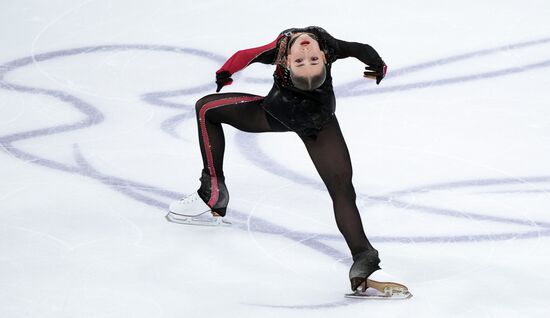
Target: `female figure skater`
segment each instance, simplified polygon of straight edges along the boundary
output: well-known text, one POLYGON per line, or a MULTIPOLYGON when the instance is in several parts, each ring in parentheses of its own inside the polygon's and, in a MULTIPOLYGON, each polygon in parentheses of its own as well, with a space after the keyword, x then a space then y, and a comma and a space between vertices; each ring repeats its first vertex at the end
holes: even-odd
POLYGON ((366 296, 367 287, 371 287, 381 296, 409 296, 407 288, 391 279, 380 269, 378 253, 366 237, 355 201, 356 196, 352 182, 352 168, 349 153, 335 114, 335 97, 332 86, 331 65, 338 59, 354 57, 366 64, 364 77, 374 79, 378 85, 386 73, 386 65, 375 50, 367 44, 348 42, 336 39, 320 27, 311 26, 304 28, 292 28, 281 32, 273 42, 259 47, 239 51, 230 57, 216 73, 217 93, 223 87, 232 83, 233 74, 256 62, 276 65, 273 87, 266 97, 242 93, 225 93, 208 95, 195 102, 200 146, 203 162, 201 185, 198 191, 170 205, 167 217, 172 222, 206 225, 218 225, 229 224, 223 220, 230 196, 224 182, 223 159, 225 144, 222 123, 231 125, 236 128, 248 132, 281 132, 294 131, 302 140, 332 199, 337 226, 344 237, 353 257, 354 262, 350 270, 351 287, 356 296, 366 296))

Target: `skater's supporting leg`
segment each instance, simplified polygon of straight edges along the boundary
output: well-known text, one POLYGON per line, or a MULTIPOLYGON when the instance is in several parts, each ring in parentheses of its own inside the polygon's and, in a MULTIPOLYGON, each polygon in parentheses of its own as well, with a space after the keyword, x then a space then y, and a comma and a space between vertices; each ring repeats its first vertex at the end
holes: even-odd
POLYGON ((366 251, 376 251, 366 237, 362 224, 361 219, 356 203, 356 194, 352 182, 352 167, 348 149, 336 118, 334 118, 321 130, 315 139, 309 138, 303 138, 304 143, 311 158, 315 166, 327 188, 332 200, 337 226, 344 237, 353 256, 366 251))
POLYGON ((350 270, 350 280, 352 291, 361 285, 366 283, 367 277, 380 268, 378 253, 370 243, 367 238, 363 228, 361 218, 356 203, 356 194, 352 182, 352 167, 349 152, 335 116, 319 133, 316 138, 302 138, 310 156, 315 166, 327 188, 332 200, 337 226, 344 237, 353 256, 354 263, 350 270))
POLYGON ((264 111, 261 105, 264 97, 243 93, 226 93, 209 95, 202 98, 196 103, 196 110, 199 141, 203 162, 203 170, 199 195, 218 215, 224 216, 229 197, 224 183, 223 166, 223 161, 225 142, 222 124, 228 124, 240 130, 248 132, 264 132, 287 131, 289 130, 264 111))

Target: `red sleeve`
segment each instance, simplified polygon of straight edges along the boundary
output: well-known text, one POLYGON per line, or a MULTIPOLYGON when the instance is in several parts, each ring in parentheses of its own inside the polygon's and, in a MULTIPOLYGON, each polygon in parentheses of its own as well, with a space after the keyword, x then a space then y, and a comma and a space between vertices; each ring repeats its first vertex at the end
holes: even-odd
POLYGON ((245 68, 250 64, 255 62, 259 62, 267 64, 271 64, 276 56, 276 49, 278 40, 284 35, 279 35, 274 41, 268 44, 259 47, 241 50, 232 55, 225 63, 216 73, 219 73, 223 71, 227 71, 233 74, 245 68))

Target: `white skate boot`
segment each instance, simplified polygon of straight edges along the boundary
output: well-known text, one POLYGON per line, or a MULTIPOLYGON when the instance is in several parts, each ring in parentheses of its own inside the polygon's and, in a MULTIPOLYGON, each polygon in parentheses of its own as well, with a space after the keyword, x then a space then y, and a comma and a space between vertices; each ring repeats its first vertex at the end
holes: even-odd
POLYGON ((210 207, 201 199, 197 192, 194 193, 181 199, 181 200, 174 202, 169 206, 169 212, 166 216, 167 220, 174 223, 177 223, 193 225, 216 226, 228 226, 232 224, 216 213, 212 211, 210 207))
POLYGON ((398 282, 400 280, 388 274, 379 268, 366 279, 366 289, 365 287, 365 283, 359 286, 355 292, 351 294, 344 295, 349 298, 374 298, 397 299, 407 299, 413 296, 412 295, 406 286, 398 282))

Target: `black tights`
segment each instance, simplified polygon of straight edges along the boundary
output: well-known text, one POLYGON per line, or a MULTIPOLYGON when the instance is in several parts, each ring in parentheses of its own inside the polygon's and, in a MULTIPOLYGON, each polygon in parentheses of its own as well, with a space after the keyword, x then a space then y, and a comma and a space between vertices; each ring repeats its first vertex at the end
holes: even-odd
MULTIPOLYGON (((197 101, 196 106, 199 140, 204 167, 201 179, 201 187, 199 193, 203 199, 214 211, 223 216, 225 214, 229 196, 224 183, 223 168, 223 160, 225 144, 222 123, 227 124, 246 132, 282 132, 290 130, 264 111, 261 105, 264 97, 240 93, 225 93, 206 96, 197 101)), ((309 138, 302 138, 308 152, 332 199, 337 226, 344 237, 353 255, 374 249, 366 237, 356 203, 356 196, 352 181, 352 168, 348 149, 335 116, 319 133, 315 139, 309 138)))

